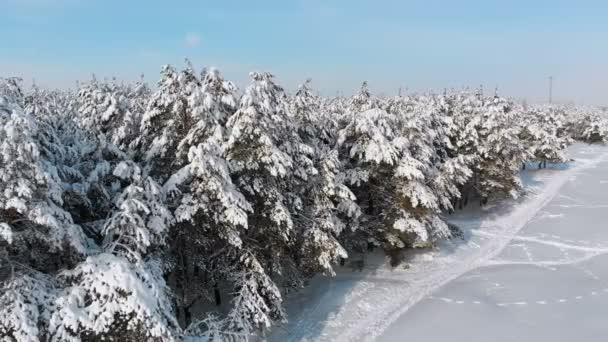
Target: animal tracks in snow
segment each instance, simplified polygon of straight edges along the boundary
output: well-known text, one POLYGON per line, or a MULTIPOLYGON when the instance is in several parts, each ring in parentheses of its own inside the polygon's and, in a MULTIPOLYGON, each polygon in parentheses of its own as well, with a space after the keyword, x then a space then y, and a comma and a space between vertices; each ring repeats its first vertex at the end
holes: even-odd
POLYGON ((584 299, 603 295, 608 297, 608 288, 604 288, 602 289, 594 290, 584 294, 572 295, 568 297, 550 298, 511 301, 509 302, 492 302, 490 297, 489 299, 484 301, 476 300, 466 300, 430 295, 428 299, 442 302, 447 304, 468 305, 492 305, 500 307, 507 307, 511 306, 516 307, 522 307, 530 305, 542 305, 561 304, 569 302, 580 301, 584 299))

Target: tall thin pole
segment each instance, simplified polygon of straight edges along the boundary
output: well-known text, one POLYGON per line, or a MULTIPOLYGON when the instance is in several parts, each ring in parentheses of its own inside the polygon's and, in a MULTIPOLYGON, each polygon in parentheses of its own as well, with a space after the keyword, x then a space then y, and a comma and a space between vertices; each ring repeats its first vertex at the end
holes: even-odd
POLYGON ((551 75, 549 78, 549 102, 551 105, 552 101, 552 94, 553 82, 553 78, 551 75))

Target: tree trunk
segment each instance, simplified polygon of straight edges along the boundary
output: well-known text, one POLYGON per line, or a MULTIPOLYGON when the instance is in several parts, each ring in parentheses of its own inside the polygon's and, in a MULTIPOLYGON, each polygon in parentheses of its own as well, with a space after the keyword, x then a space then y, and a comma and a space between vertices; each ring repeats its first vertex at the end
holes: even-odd
POLYGON ((173 300, 172 299, 173 307, 175 307, 177 309, 176 314, 176 318, 178 322, 180 321, 180 317, 181 311, 180 313, 178 302, 175 296, 173 300))
POLYGON ((192 315, 190 311, 190 304, 189 306, 185 306, 183 309, 184 313, 183 311, 185 326, 186 327, 187 327, 191 324, 192 320, 192 315))
MULTIPOLYGON (((273 262, 272 257, 270 254, 268 257, 268 260, 266 264, 266 271, 269 276, 272 276, 273 274, 273 262)), ((268 250, 270 251, 270 247, 268 250)))
POLYGON ((178 293, 181 299, 178 303, 177 311, 178 315, 178 321, 183 317, 183 322, 186 327, 190 323, 191 319, 191 315, 186 304, 186 286, 190 283, 188 271, 188 265, 185 253, 186 251, 186 245, 184 237, 180 237, 179 243, 178 266, 176 272, 176 277, 175 282, 177 295, 178 293))
POLYGON ((219 287, 217 282, 215 282, 213 287, 214 291, 215 302, 216 306, 220 306, 221 304, 221 294, 219 290, 219 287))

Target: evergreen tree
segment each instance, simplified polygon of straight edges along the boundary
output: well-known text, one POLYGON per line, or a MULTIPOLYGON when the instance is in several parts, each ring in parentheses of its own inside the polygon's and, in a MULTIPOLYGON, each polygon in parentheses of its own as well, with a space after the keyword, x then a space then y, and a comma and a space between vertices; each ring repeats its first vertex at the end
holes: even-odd
POLYGON ((77 226, 73 222, 70 214, 62 209, 62 189, 56 171, 49 162, 44 160, 36 140, 38 129, 34 118, 23 110, 24 99, 18 83, 14 80, 10 80, 0 87, 0 267, 0 298, 2 318, 0 322, 0 338, 5 339, 17 339, 27 341, 35 341, 44 336, 44 330, 48 323, 48 317, 53 307, 53 299, 56 293, 57 285, 52 276, 62 267, 69 266, 81 255, 88 253, 91 243, 77 226))
POLYGON ((192 69, 185 70, 180 74, 172 66, 166 65, 162 69, 158 89, 152 96, 142 119, 140 127, 141 133, 137 143, 140 154, 150 170, 152 175, 162 181, 166 180, 170 174, 181 166, 181 161, 175 158, 180 141, 186 136, 193 124, 193 118, 191 109, 188 103, 188 97, 190 93, 196 90, 198 80, 192 69))
POLYGON ((479 133, 481 142, 479 149, 479 161, 477 166, 478 178, 475 186, 481 198, 482 203, 487 202, 489 198, 494 197, 508 196, 517 197, 521 184, 518 175, 522 163, 530 157, 530 152, 518 137, 520 133, 522 121, 518 112, 513 110, 510 104, 504 99, 497 96, 485 102, 479 133))
MULTIPOLYGON (((275 283, 261 279, 268 279, 262 274, 275 275, 281 274, 284 267, 289 260, 289 247, 294 243, 294 225, 290 209, 289 199, 284 195, 287 191, 288 180, 293 171, 294 163, 291 155, 296 148, 289 139, 289 119, 282 101, 282 89, 274 83, 272 75, 268 73, 251 73, 252 83, 247 89, 242 99, 238 111, 228 120, 228 126, 231 130, 228 138, 226 151, 227 159, 232 166, 237 186, 251 204, 253 211, 248 217, 248 256, 242 262, 242 273, 247 277, 254 277, 258 285, 252 288, 255 292, 242 294, 261 296, 256 301, 268 307, 264 321, 284 318, 281 308, 277 307, 281 301, 280 294, 271 288, 275 283), (270 298, 265 294, 275 293, 270 298)), ((237 297, 236 301, 242 300, 237 297)))

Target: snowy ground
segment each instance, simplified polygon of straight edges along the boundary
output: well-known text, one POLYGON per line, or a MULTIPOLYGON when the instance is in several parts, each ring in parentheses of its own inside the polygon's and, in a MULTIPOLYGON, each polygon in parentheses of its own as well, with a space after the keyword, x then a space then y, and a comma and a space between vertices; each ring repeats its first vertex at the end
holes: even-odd
POLYGON ((269 341, 402 341, 406 340, 443 341, 447 338, 453 341, 573 341, 598 341, 608 339, 608 326, 605 322, 608 312, 608 198, 608 147, 577 145, 571 148, 571 157, 577 160, 566 167, 527 171, 522 174, 528 195, 516 201, 482 211, 470 209, 449 218, 466 232, 464 241, 445 242, 436 251, 411 254, 411 268, 391 269, 379 254, 368 256, 363 270, 340 269, 336 278, 316 277, 309 288, 286 299, 290 322, 274 329, 269 341))

